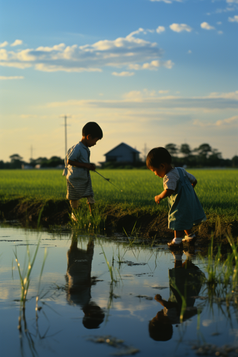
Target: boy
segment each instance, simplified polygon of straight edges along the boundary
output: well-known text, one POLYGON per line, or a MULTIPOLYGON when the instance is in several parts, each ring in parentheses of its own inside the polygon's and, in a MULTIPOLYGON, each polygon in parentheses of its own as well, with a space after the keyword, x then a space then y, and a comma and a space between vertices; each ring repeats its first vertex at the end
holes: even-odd
MULTIPOLYGON (((96 122, 89 122, 82 128, 82 138, 80 142, 69 149, 66 157, 67 163, 67 173, 66 177, 67 181, 67 193, 66 197, 69 201, 71 207, 73 211, 77 209, 79 205, 79 199, 86 197, 88 201, 90 211, 91 213, 95 202, 94 197, 89 170, 93 170, 94 171, 96 167, 95 164, 90 163, 90 152, 89 147, 95 146, 98 140, 102 139, 103 135, 102 129, 100 127, 96 122)), ((71 217, 75 220, 77 219, 72 211, 71 217)))

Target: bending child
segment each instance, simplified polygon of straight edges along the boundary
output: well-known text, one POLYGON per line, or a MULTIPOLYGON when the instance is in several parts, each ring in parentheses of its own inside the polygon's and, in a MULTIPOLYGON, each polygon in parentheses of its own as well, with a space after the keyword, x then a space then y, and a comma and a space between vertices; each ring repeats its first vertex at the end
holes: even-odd
POLYGON ((155 196, 155 201, 158 205, 162 199, 168 198, 169 209, 168 218, 168 228, 174 230, 174 239, 167 245, 170 247, 181 247, 183 242, 194 242, 196 238, 194 234, 192 234, 192 227, 206 220, 206 216, 199 200, 194 190, 197 183, 197 181, 195 177, 182 168, 173 168, 171 164, 171 156, 167 150, 162 147, 158 147, 151 150, 147 155, 146 164, 149 169, 157 176, 163 179, 163 184, 164 190, 159 195, 155 196))
POLYGON ((66 175, 67 183, 67 193, 66 197, 69 201, 72 209, 72 213, 71 215, 72 219, 77 220, 74 214, 74 210, 78 209, 79 203, 79 199, 86 197, 88 201, 90 211, 91 213, 95 202, 94 197, 93 189, 92 188, 91 179, 89 171, 92 170, 94 171, 96 167, 94 163, 90 163, 90 152, 89 147, 95 146, 98 140, 102 139, 103 135, 102 130, 98 124, 94 122, 89 122, 82 128, 82 137, 81 141, 69 149, 66 157, 67 163, 67 171, 66 175))

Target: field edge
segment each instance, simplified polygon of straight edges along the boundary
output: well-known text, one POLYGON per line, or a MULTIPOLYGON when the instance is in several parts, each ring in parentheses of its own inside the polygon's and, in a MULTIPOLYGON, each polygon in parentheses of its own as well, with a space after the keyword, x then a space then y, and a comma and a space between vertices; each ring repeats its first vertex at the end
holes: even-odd
MULTIPOLYGON (((167 213, 164 211, 157 211, 146 208, 135 208, 127 206, 98 203, 98 210, 102 219, 104 232, 109 235, 122 232, 131 235, 138 235, 143 238, 149 240, 157 240, 163 243, 173 238, 173 232, 167 228, 167 213)), ((5 199, 0 201, 0 220, 4 222, 16 220, 20 222, 23 227, 30 227, 34 228, 39 227, 65 226, 72 227, 72 223, 70 219, 70 209, 68 201, 64 200, 28 200, 23 197, 5 199)), ((227 244, 227 235, 232 236, 234 240, 238 240, 238 221, 232 217, 222 216, 216 216, 207 214, 207 221, 196 227, 194 227, 194 231, 198 237, 198 244, 202 246, 209 244, 212 236, 216 241, 216 243, 227 244)))

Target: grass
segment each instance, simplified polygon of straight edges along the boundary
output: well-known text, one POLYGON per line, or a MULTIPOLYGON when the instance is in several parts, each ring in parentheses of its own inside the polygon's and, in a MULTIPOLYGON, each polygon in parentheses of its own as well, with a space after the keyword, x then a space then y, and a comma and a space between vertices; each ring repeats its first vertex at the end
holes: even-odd
POLYGON ((71 219, 71 224, 72 228, 77 230, 81 232, 96 233, 103 231, 104 223, 104 221, 100 214, 99 207, 96 206, 93 210, 92 215, 89 210, 88 204, 84 202, 84 204, 81 203, 79 209, 74 211, 74 214, 77 220, 77 222, 71 219))
POLYGON ((227 255, 222 254, 220 245, 218 248, 216 254, 214 254, 213 237, 211 240, 210 247, 209 245, 207 258, 200 257, 204 264, 206 273, 207 273, 206 279, 206 283, 209 292, 217 290, 222 285, 222 293, 221 295, 225 294, 229 299, 235 291, 237 294, 238 280, 238 245, 231 236, 227 236, 228 241, 232 250, 226 254, 227 255))
MULTIPOLYGON (((95 173, 91 173, 93 187, 96 200, 99 205, 108 205, 112 204, 122 208, 129 207, 134 208, 138 207, 151 210, 149 212, 155 212, 156 210, 167 211, 167 203, 165 199, 159 206, 155 205, 153 197, 162 191, 162 179, 160 179, 148 170, 99 170, 105 177, 110 179, 112 185, 95 173)), ((33 200, 46 201, 50 199, 55 201, 65 199, 66 193, 66 182, 60 170, 0 170, 0 196, 3 201, 8 201, 15 197, 27 200, 33 200)), ((196 176, 198 183, 196 187, 196 192, 207 214, 222 215, 230 219, 237 219, 238 215, 237 211, 238 193, 238 169, 218 170, 193 169, 187 170, 196 176)))

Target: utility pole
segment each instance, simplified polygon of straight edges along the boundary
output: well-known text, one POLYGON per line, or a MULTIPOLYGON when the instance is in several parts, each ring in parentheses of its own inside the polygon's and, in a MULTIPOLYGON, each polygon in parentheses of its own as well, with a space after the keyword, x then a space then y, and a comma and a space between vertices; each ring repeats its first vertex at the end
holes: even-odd
POLYGON ((30 151, 30 160, 32 163, 33 157, 33 147, 31 144, 30 151))
POLYGON ((67 154, 67 118, 71 117, 68 115, 62 115, 61 117, 65 118, 64 119, 65 133, 65 157, 67 154))

